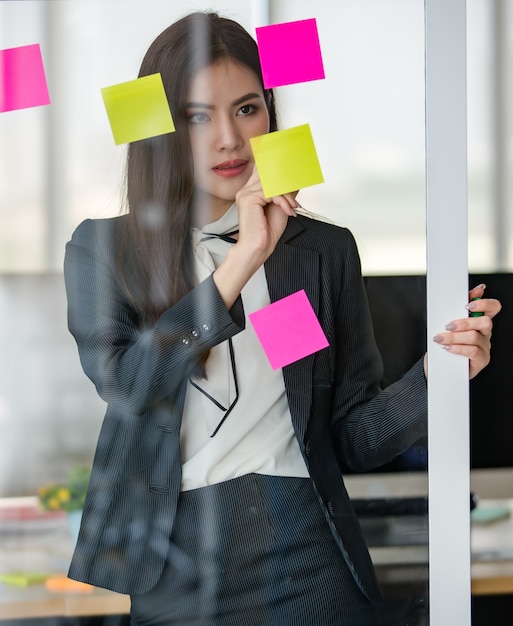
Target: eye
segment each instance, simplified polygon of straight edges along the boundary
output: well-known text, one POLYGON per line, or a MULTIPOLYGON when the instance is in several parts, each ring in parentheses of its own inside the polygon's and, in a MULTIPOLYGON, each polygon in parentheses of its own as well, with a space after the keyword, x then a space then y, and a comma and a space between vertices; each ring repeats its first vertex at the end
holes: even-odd
POLYGON ((247 116, 252 114, 256 112, 257 111, 257 107, 255 105, 251 104, 245 104, 239 109, 237 114, 243 116, 247 116))
POLYGON ((188 118, 189 123, 194 124, 202 124, 208 121, 209 121, 209 117, 206 113, 202 112, 197 112, 189 115, 188 118))

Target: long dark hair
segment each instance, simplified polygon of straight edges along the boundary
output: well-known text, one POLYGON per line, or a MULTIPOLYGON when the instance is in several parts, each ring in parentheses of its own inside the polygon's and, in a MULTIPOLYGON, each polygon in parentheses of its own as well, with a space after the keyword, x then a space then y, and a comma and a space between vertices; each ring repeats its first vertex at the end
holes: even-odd
POLYGON ((278 128, 273 92, 264 90, 260 64, 256 42, 243 27, 236 22, 213 13, 198 12, 189 15, 174 23, 160 34, 151 45, 142 62, 139 77, 160 72, 177 132, 132 143, 128 147, 126 178, 126 198, 129 214, 125 217, 117 254, 118 272, 142 322, 154 323, 164 311, 191 290, 196 282, 191 239, 191 219, 194 184, 192 154, 189 140, 185 107, 190 81, 197 71, 221 59, 230 59, 251 69, 261 82, 264 91, 270 119, 270 132, 278 128))

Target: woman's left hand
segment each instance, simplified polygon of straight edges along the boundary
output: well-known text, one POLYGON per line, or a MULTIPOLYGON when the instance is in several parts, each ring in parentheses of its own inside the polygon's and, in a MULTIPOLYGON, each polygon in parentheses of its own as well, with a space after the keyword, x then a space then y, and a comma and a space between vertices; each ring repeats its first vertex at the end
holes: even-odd
MULTIPOLYGON (((451 321, 445 328, 446 332, 441 332, 432 339, 449 352, 467 357, 469 361, 469 375, 470 379, 474 378, 479 372, 487 366, 490 360, 491 338, 493 323, 491 319, 501 311, 501 303, 495 299, 483 299, 485 285, 480 285, 469 291, 469 302, 465 307, 472 313, 484 313, 480 316, 471 316, 451 321)), ((427 364, 427 358, 424 364, 426 372, 427 364)))

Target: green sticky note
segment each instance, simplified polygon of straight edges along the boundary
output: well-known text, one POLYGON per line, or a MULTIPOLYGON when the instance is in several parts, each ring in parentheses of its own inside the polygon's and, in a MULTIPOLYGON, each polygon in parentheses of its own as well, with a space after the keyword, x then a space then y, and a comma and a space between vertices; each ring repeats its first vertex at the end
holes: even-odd
POLYGON ((299 189, 324 182, 309 124, 303 125, 251 138, 250 142, 266 199, 267 198, 299 190, 299 189))
POLYGON ((149 138, 173 132, 175 128, 160 73, 157 73, 134 80, 104 88, 101 91, 114 138, 117 145, 149 138))

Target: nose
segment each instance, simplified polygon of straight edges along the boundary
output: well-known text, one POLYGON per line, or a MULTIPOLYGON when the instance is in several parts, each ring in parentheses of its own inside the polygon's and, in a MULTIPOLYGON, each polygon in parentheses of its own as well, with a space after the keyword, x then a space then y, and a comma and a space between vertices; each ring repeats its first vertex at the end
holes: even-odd
POLYGON ((218 150, 231 151, 238 149, 243 145, 243 139, 235 119, 230 117, 224 117, 218 120, 216 131, 216 147, 218 150))

